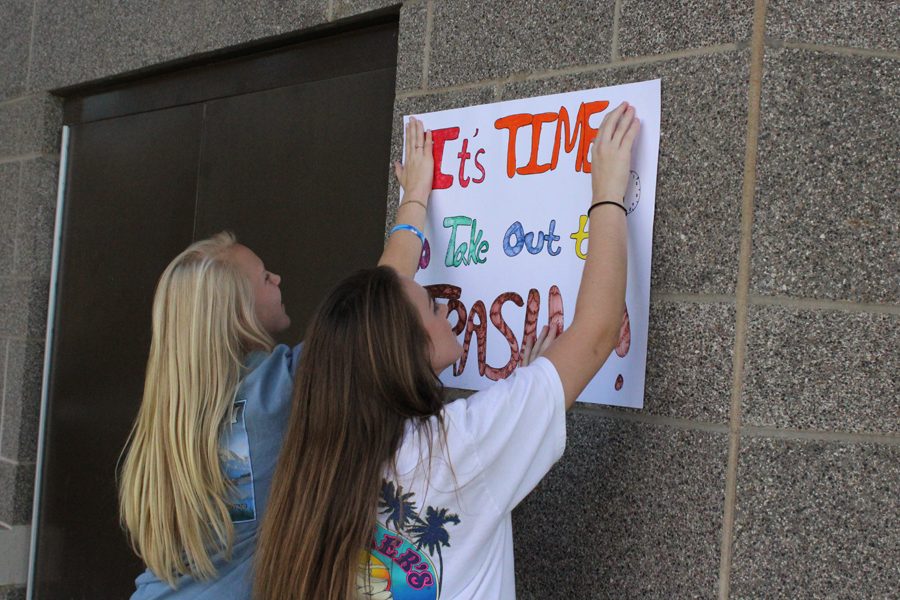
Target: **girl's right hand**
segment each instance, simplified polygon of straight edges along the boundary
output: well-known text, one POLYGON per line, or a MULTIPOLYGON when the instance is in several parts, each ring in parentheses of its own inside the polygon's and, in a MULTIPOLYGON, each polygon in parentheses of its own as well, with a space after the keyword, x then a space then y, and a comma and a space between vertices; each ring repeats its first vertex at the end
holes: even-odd
POLYGON ((635 108, 624 101, 604 118, 595 138, 592 150, 592 178, 593 202, 610 201, 623 202, 629 178, 633 143, 639 131, 639 120, 635 117, 635 108))
POLYGON ((405 160, 403 164, 395 162, 395 173, 404 193, 404 198, 418 201, 426 204, 432 188, 434 172, 433 147, 432 135, 431 131, 425 131, 423 122, 414 117, 410 117, 406 130, 405 160))

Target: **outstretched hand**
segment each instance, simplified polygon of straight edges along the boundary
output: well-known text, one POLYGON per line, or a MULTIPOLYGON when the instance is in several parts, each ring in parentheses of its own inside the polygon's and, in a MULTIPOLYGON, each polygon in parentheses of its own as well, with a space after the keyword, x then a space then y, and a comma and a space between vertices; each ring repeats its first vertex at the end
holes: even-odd
POLYGON ((539 357, 552 345, 558 334, 558 326, 553 326, 545 325, 536 340, 533 336, 529 336, 520 354, 519 366, 527 366, 532 363, 539 357))
POLYGON ((593 202, 608 201, 622 202, 629 179, 632 147, 641 125, 635 115, 635 108, 623 102, 606 116, 599 127, 592 149, 592 178, 593 202))
POLYGON ((398 161, 394 164, 396 176, 404 192, 402 202, 406 200, 413 200, 426 204, 432 188, 434 169, 432 133, 425 130, 423 122, 411 116, 406 128, 405 160, 403 164, 398 161))

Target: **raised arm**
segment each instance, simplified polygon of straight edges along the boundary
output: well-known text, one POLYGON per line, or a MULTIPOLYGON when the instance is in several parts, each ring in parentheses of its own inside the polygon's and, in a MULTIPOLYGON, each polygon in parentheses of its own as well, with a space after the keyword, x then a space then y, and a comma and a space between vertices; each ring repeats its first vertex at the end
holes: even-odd
MULTIPOLYGON (((395 163, 395 172, 403 191, 394 225, 410 225, 420 232, 424 230, 427 208, 433 181, 433 150, 432 135, 430 131, 426 132, 421 121, 411 117, 406 127, 405 164, 395 163)), ((409 229, 400 229, 390 235, 378 264, 390 266, 402 275, 413 277, 416 273, 423 248, 422 241, 415 232, 409 229)))
POLYGON ((586 259, 572 323, 544 353, 557 369, 564 387, 566 408, 570 408, 586 386, 603 365, 616 344, 624 310, 627 263, 627 226, 623 201, 630 171, 631 151, 640 126, 634 108, 623 103, 605 117, 595 139, 592 151, 592 209, 588 213, 590 221, 589 251, 586 259))

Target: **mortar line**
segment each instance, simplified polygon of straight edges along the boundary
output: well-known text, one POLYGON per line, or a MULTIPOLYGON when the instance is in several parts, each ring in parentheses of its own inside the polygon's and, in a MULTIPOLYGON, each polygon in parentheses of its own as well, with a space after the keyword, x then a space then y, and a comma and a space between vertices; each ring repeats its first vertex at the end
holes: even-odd
POLYGON ((3 385, 1 390, 0 388, 0 449, 2 449, 2 443, 4 427, 6 399, 6 390, 8 386, 9 378, 9 372, 8 368, 9 358, 9 351, 10 343, 8 340, 4 340, 5 345, 3 355, 3 385))
POLYGON ((765 32, 766 0, 755 0, 753 26, 751 42, 750 79, 748 89, 748 114, 742 191, 741 232, 736 294, 735 345, 733 355, 733 382, 729 424, 730 428, 729 450, 726 475, 719 576, 719 600, 728 600, 730 593, 730 580, 732 564, 741 428, 741 396, 746 348, 751 268, 752 232, 761 100, 762 74, 765 49, 765 32))
POLYGON ((439 93, 449 93, 483 88, 495 85, 504 85, 512 82, 525 81, 538 81, 555 77, 596 72, 612 68, 631 66, 637 66, 685 58, 708 56, 735 51, 740 49, 738 44, 732 43, 649 56, 624 59, 605 63, 595 63, 534 72, 525 72, 448 86, 429 88, 425 83, 421 89, 402 92, 397 94, 397 98, 407 98, 439 93))
MULTIPOLYGON (((12 266, 13 273, 18 273, 19 244, 18 235, 16 235, 16 230, 18 226, 19 213, 22 206, 22 183, 24 176, 24 162, 17 162, 17 171, 16 192, 13 213, 13 239, 12 266)), ((2 440, 2 431, 0 431, 0 440, 2 440)), ((3 443, 0 443, 1 448, 3 443)))
MULTIPOLYGON (((580 414, 602 417, 620 421, 634 422, 683 430, 700 431, 719 433, 731 433, 731 428, 729 424, 693 420, 688 418, 664 416, 620 407, 582 403, 576 403, 570 412, 580 414)), ((884 445, 900 445, 900 434, 892 434, 814 430, 806 430, 765 426, 748 426, 742 425, 740 429, 741 437, 782 439, 799 441, 806 440, 817 440, 847 443, 868 443, 884 445)))
POLYGON ((23 466, 23 463, 21 463, 15 460, 6 457, 1 454, 0 455, 0 462, 8 464, 12 466, 23 466))
POLYGON ((36 152, 19 155, 8 156, 0 158, 0 164, 6 164, 34 160, 40 158, 59 159, 59 154, 50 154, 37 152, 36 152))
POLYGON ((900 445, 900 435, 894 434, 837 432, 818 430, 807 430, 789 429, 761 426, 742 426, 741 431, 741 437, 784 439, 793 440, 816 440, 833 442, 856 443, 868 443, 884 445, 900 445))
POLYGON ((427 90, 429 85, 428 78, 428 74, 430 66, 430 54, 431 40, 433 28, 433 0, 428 0, 426 4, 426 22, 425 41, 423 50, 422 79, 421 85, 423 90, 427 90))
POLYGON ((10 531, 12 530, 12 525, 6 523, 2 521, 0 521, 0 529, 10 531))
POLYGON ((1 100, 0 101, 0 108, 5 108, 12 105, 22 102, 26 101, 34 96, 34 94, 28 94, 30 95, 18 96, 1 100))
POLYGON ((832 310, 853 313, 900 314, 900 305, 890 304, 864 303, 842 300, 834 300, 807 298, 795 298, 779 296, 757 295, 750 295, 750 305, 767 306, 781 306, 786 307, 819 310, 832 310))
POLYGON ((613 62, 620 58, 619 53, 619 27, 621 12, 621 6, 622 0, 616 0, 614 7, 613 26, 610 57, 613 62))
POLYGON ((37 18, 37 10, 38 0, 32 0, 32 9, 30 35, 26 72, 26 76, 24 84, 25 89, 28 90, 31 86, 33 64, 35 31, 37 18))
POLYGON ((702 421, 696 421, 684 418, 659 415, 627 409, 583 403, 576 403, 571 412, 579 414, 587 414, 616 420, 663 426, 683 430, 703 431, 721 433, 728 433, 728 428, 727 424, 702 421))
POLYGON ((734 295, 720 294, 697 294, 673 292, 656 292, 651 289, 650 295, 651 301, 661 301, 685 303, 706 304, 725 304, 734 305, 736 301, 734 295))
POLYGON ((850 47, 784 41, 775 39, 766 39, 767 45, 774 48, 782 48, 799 49, 815 51, 846 56, 873 57, 877 58, 900 59, 900 53, 896 52, 884 51, 850 47))

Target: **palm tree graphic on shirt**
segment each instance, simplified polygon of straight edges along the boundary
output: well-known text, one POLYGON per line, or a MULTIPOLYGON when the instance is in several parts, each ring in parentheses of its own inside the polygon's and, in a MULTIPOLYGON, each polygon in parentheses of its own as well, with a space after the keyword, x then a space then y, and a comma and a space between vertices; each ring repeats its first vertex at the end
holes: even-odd
POLYGON ((395 523, 393 529, 399 532, 403 532, 406 528, 409 521, 418 518, 412 492, 404 494, 402 486, 395 487, 393 482, 383 481, 381 497, 379 501, 379 510, 380 514, 386 515, 385 524, 387 527, 391 527, 391 522, 395 523))
POLYGON ((449 509, 445 508, 436 509, 430 506, 426 509, 426 515, 424 520, 418 517, 410 529, 410 533, 414 536, 414 541, 419 549, 425 547, 433 558, 436 550, 439 560, 439 582, 443 579, 443 564, 441 546, 450 547, 449 534, 444 526, 449 523, 457 525, 461 522, 457 514, 448 514, 449 509))
POLYGON ((457 525, 461 522, 457 514, 450 513, 448 508, 425 507, 424 519, 417 510, 413 492, 404 492, 403 487, 384 479, 378 504, 378 513, 384 516, 384 523, 386 527, 394 530, 405 538, 419 550, 426 549, 432 559, 437 552, 439 570, 437 581, 443 581, 443 560, 441 547, 450 547, 450 535, 446 528, 448 524, 457 525))

